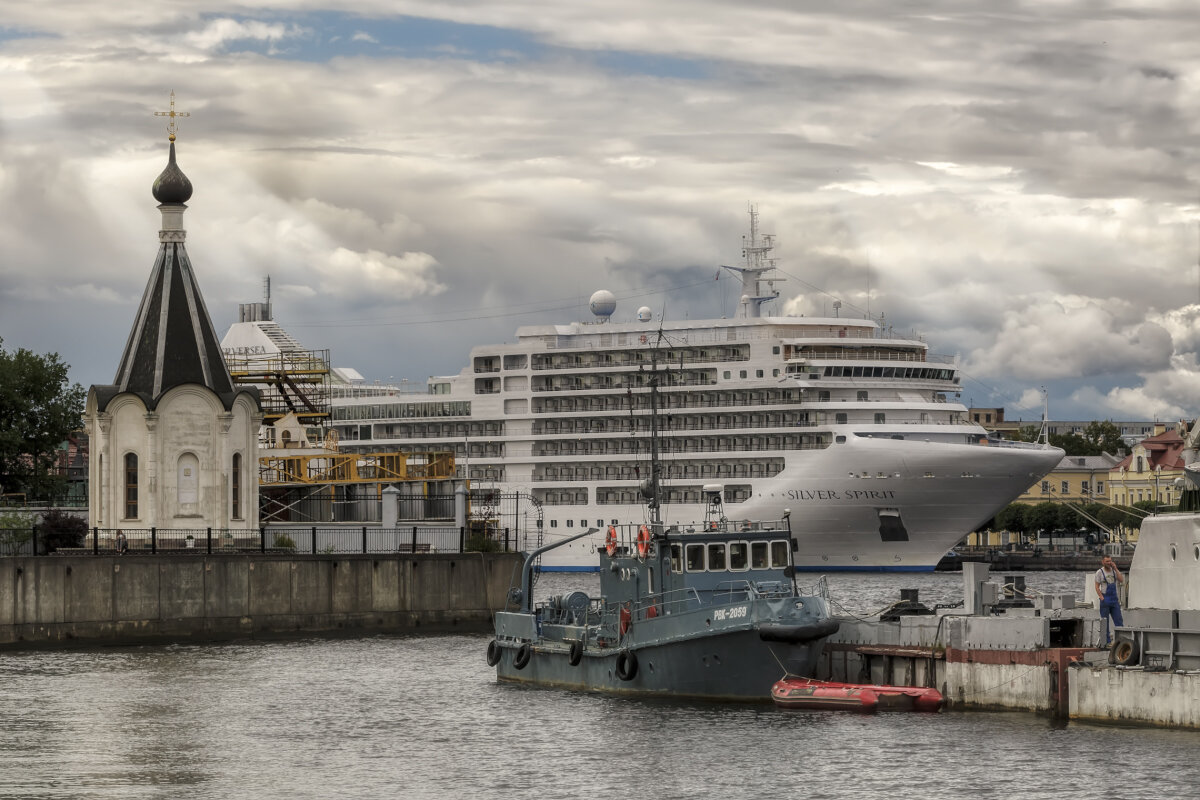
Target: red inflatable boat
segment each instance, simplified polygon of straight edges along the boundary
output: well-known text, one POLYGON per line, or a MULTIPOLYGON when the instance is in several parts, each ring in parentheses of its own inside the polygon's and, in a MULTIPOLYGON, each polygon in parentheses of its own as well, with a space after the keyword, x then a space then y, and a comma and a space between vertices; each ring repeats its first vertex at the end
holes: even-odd
POLYGON ((944 697, 933 688, 855 684, 821 681, 803 678, 784 678, 774 684, 771 691, 773 701, 780 708, 822 710, 848 710, 870 713, 878 711, 908 711, 937 712, 944 704, 944 697))

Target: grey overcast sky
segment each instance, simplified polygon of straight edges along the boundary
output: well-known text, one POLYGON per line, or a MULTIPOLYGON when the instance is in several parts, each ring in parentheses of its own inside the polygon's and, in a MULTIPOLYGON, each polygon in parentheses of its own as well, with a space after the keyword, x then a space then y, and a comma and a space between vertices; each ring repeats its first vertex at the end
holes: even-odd
POLYGON ((0 0, 0 334, 6 347, 58 352, 82 385, 111 382, 157 248, 158 213, 149 188, 166 161, 165 109, 173 89, 181 112, 178 161, 196 188, 185 218, 190 254, 219 334, 235 319, 237 303, 261 299, 263 277, 271 275, 276 318, 309 348, 331 348, 334 361, 381 380, 456 373, 472 345, 510 340, 517 325, 584 319, 590 292, 605 287, 618 296, 618 321, 647 305, 670 318, 733 315, 739 291, 717 265, 738 262, 748 203, 757 204, 787 277, 778 310, 801 314, 868 313, 963 360, 965 403, 1006 406, 1010 417, 1036 418, 1045 385, 1055 419, 1175 419, 1200 413, 1200 12, 1194 2, 878 0, 850 3, 757 0, 367 1, 343 8, 326 0, 170 0, 131 4, 0 0))

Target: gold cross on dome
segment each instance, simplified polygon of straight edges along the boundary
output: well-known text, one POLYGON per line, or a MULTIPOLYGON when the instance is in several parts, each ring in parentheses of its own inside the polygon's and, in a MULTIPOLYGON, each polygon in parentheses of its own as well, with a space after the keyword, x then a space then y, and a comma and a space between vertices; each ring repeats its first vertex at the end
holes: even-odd
POLYGON ((177 112, 175 109, 175 94, 171 90, 169 111, 164 111, 154 112, 154 116, 164 116, 169 118, 167 129, 169 134, 169 141, 174 142, 176 137, 177 128, 176 121, 176 117, 190 117, 190 112, 177 112))

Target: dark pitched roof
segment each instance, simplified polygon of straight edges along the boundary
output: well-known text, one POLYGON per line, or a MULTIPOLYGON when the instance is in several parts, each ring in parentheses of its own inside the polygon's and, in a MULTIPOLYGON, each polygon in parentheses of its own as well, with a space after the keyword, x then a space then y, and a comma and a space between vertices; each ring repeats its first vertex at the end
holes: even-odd
POLYGON ((204 385, 219 394, 231 392, 234 388, 183 242, 162 242, 114 382, 120 392, 135 392, 149 396, 155 401, 171 388, 187 383, 204 385))

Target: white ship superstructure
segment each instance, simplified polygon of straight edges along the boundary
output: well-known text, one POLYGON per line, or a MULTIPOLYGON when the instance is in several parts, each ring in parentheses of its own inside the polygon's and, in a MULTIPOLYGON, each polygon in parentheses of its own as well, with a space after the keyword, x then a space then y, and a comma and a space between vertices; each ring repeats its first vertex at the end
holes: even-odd
MULTIPOLYGON (((342 449, 454 451, 461 477, 470 479, 474 504, 500 494, 527 498, 527 507, 540 507, 540 537, 546 541, 596 527, 642 521, 648 512, 640 488, 650 476, 650 380, 657 373, 663 520, 683 527, 715 511, 729 521, 790 518, 798 568, 818 570, 930 570, 950 547, 1056 466, 1062 450, 993 440, 966 416, 956 358, 931 355, 924 341, 894 337, 870 319, 762 316, 761 307, 774 298, 770 237, 758 237, 755 216, 740 273, 744 284, 739 318, 656 323, 644 307, 633 322, 612 322, 615 304, 608 291, 592 296, 593 322, 521 327, 514 343, 476 347, 458 375, 430 379, 423 394, 362 382, 334 382, 330 388, 332 419, 342 449)), ((550 552, 543 569, 593 569, 603 532, 550 552)))

